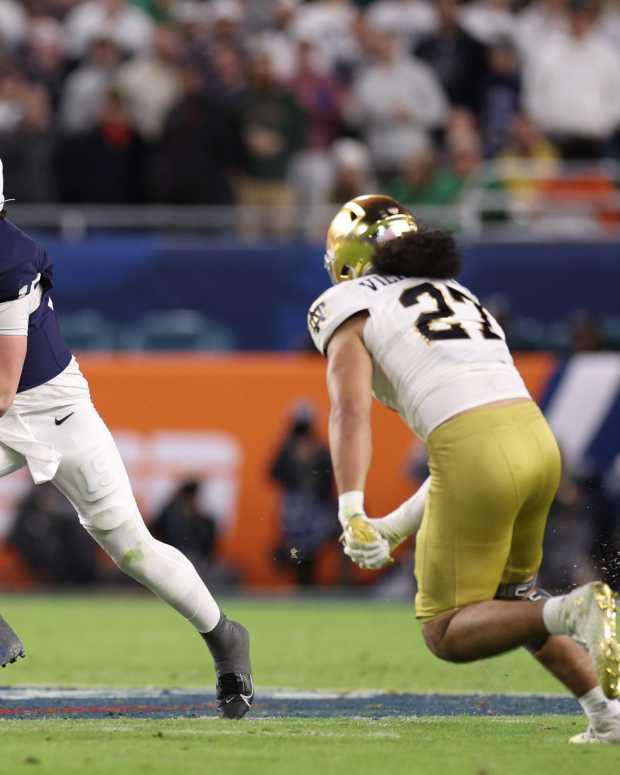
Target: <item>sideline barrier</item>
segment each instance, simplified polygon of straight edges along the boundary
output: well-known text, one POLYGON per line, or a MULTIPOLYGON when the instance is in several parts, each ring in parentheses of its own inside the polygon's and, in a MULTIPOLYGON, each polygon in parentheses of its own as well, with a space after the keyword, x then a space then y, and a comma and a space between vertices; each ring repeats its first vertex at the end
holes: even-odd
MULTIPOLYGON (((81 358, 81 365, 90 380, 96 405, 121 442, 129 468, 133 470, 142 502, 150 497, 144 485, 149 482, 151 496, 162 489, 162 482, 202 469, 214 479, 211 497, 223 523, 220 546, 221 557, 240 569, 244 581, 254 585, 278 585, 289 577, 273 567, 272 550, 278 539, 278 493, 266 474, 294 407, 300 399, 310 400, 317 409, 321 434, 325 439, 328 407, 325 385, 325 361, 319 356, 229 356, 225 357, 128 357, 90 356, 81 358)), ((369 513, 378 515, 394 508, 413 492, 414 486, 406 471, 414 437, 397 415, 375 402, 373 463, 368 484, 367 503, 369 513)), ((533 393, 539 396, 554 366, 554 359, 545 355, 527 355, 519 363, 533 393)), ((325 581, 333 575, 325 568, 325 581)))
MULTIPOLYGON (((287 586, 291 576, 275 567, 271 557, 279 535, 278 490, 268 479, 269 466, 297 403, 303 399, 315 405, 321 437, 326 438, 328 404, 325 386, 325 362, 320 356, 280 355, 195 356, 137 355, 85 355, 78 360, 91 385, 94 401, 116 437, 147 521, 178 481, 186 476, 206 478, 205 499, 220 521, 219 557, 239 570, 243 583, 254 586, 287 586)), ((580 458, 589 457, 607 468, 620 456, 620 396, 620 355, 608 353, 579 354, 564 362, 546 353, 517 354, 516 363, 534 397, 541 402, 569 458, 578 464, 580 458)), ((373 414, 374 438, 373 460, 367 490, 367 505, 370 515, 381 515, 396 507, 416 489, 406 469, 417 442, 399 417, 376 403, 373 414)), ((28 475, 23 472, 0 480, 0 512, 10 513, 17 495, 29 485, 28 475)), ((340 554, 332 549, 321 568, 321 581, 328 583, 336 579, 340 554)), ((360 572, 359 579, 372 580, 376 575, 360 572)))

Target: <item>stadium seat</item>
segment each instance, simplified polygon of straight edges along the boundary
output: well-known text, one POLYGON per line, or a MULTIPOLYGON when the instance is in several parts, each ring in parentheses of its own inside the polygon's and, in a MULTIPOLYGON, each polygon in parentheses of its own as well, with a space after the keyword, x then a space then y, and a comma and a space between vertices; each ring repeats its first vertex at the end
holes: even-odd
POLYGON ((509 329, 508 340, 510 347, 516 350, 540 350, 545 349, 546 345, 545 329, 543 324, 539 321, 533 318, 525 317, 517 317, 512 321, 509 329))
POLYGON ((72 314, 63 314, 60 319, 60 327, 70 349, 76 351, 97 351, 115 349, 117 345, 117 334, 114 326, 98 312, 94 310, 82 310, 72 314))
POLYGON ((233 333, 224 326, 209 319, 197 311, 181 309, 154 313, 147 316, 123 335, 123 344, 126 349, 136 350, 163 351, 224 351, 234 349, 235 345, 233 333))
POLYGON ((569 323, 565 321, 556 321, 545 327, 545 349, 565 351, 569 349, 571 345, 571 327, 569 323))

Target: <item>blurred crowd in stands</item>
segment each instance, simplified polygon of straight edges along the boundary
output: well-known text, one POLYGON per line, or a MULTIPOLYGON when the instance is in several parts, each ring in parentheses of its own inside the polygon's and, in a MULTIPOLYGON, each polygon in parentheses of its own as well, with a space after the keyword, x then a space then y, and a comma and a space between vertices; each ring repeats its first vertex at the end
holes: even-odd
MULTIPOLYGON (((23 202, 151 202, 249 205, 242 228, 250 231, 262 207, 339 202, 379 185, 410 205, 458 203, 467 179, 486 160, 496 160, 513 187, 524 193, 523 164, 531 162, 546 173, 562 160, 620 159, 620 4, 614 0, 470 0, 311 0, 0 0, 0 156, 5 161, 7 194, 23 202)), ((287 227, 275 214, 273 232, 287 227)))

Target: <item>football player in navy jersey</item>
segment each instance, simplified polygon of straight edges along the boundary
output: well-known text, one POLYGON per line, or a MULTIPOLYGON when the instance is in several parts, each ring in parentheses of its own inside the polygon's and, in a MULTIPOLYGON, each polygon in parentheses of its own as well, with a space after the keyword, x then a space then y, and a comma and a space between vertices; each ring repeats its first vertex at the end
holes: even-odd
MULTIPOLYGON (((50 481, 71 501, 84 528, 124 572, 137 580, 182 614, 201 634, 213 656, 217 680, 217 704, 221 716, 240 719, 249 709, 254 698, 249 653, 249 634, 242 625, 226 618, 189 560, 175 548, 153 539, 144 523, 135 500, 126 471, 111 434, 92 404, 88 385, 59 330, 52 299, 53 265, 44 248, 11 223, 6 216, 0 161, 0 477, 27 466, 35 483, 50 481)), ((23 655, 23 644, 6 622, 0 617, 0 665, 4 666, 23 655)))

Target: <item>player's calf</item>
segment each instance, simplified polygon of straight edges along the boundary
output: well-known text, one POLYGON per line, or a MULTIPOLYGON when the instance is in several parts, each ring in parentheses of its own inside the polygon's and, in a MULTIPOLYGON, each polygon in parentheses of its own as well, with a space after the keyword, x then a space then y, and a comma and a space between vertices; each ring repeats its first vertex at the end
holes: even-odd
POLYGON ((123 571, 151 590, 185 617, 200 633, 210 650, 214 660, 217 677, 216 691, 218 712, 226 718, 241 718, 250 709, 254 696, 249 653, 249 634, 243 626, 226 618, 220 611, 209 591, 191 563, 180 551, 153 538, 136 510, 133 519, 127 519, 109 531, 88 527, 88 531, 123 571))
POLYGON ((491 600, 470 604, 444 614, 423 623, 422 628, 426 644, 434 655, 443 660, 459 663, 475 661, 497 655, 521 646, 534 646, 548 635, 542 619, 542 601, 531 604, 516 605, 511 602, 491 600))
MULTIPOLYGON (((508 583, 499 584, 495 599, 500 600, 519 602, 535 602, 544 601, 552 597, 550 593, 536 585, 536 577, 525 582, 508 584, 508 583)), ((531 653, 535 655, 541 651, 549 639, 549 634, 545 633, 539 641, 535 643, 525 644, 525 648, 531 653)))
POLYGON ((20 657, 25 657, 24 647, 22 641, 4 619, 0 615, 0 667, 6 667, 8 664, 13 663, 20 657))

